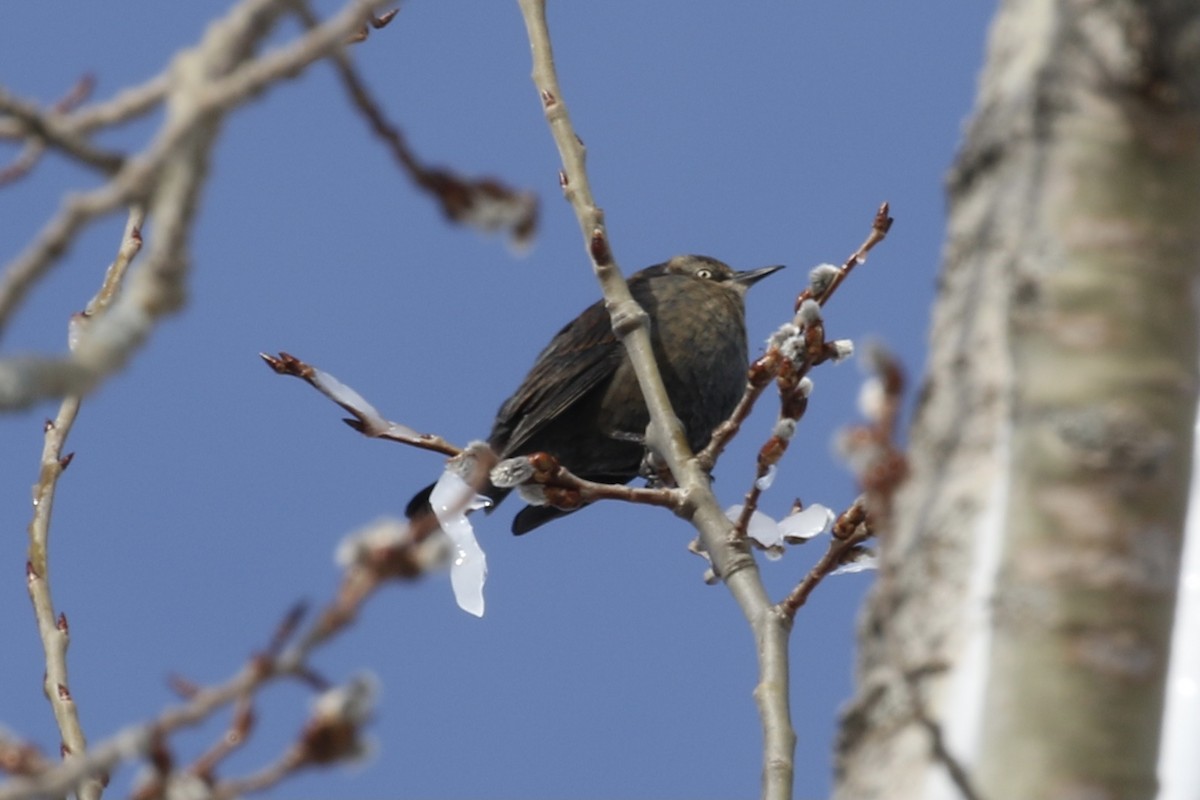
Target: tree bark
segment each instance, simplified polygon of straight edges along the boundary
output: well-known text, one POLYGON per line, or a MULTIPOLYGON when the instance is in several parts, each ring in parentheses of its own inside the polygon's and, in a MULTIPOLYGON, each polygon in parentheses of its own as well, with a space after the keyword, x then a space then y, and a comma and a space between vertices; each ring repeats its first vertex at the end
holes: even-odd
POLYGON ((1200 259, 1200 6, 1182 2, 1059 2, 1011 0, 1002 5, 993 28, 975 115, 951 177, 949 230, 925 387, 912 433, 910 482, 899 498, 896 529, 885 536, 883 569, 863 620, 858 691, 844 718, 838 754, 839 797, 1153 797, 1164 680, 1186 505, 1198 382, 1195 287, 1200 259))

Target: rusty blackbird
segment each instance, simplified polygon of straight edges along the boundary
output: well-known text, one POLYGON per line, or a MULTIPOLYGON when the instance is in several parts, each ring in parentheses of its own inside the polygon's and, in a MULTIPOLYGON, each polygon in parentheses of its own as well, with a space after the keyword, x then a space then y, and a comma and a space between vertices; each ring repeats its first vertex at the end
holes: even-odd
MULTIPOLYGON (((628 354, 612 330, 608 311, 599 300, 560 330, 538 357, 518 389, 499 409, 487 443, 503 459, 545 450, 577 476, 596 482, 625 483, 637 476, 644 454, 643 438, 650 418, 628 354)), ((693 451, 706 445, 715 427, 730 415, 744 391, 748 366, 744 295, 751 285, 782 267, 773 266, 739 272, 711 257, 683 254, 634 274, 627 280, 632 295, 649 316, 652 345, 671 403, 686 431, 693 451)), ((511 530, 518 536, 570 512, 549 506, 527 506, 516 515, 511 530)), ((410 500, 406 512, 410 518, 428 508, 429 486, 410 500)), ((490 486, 483 492, 499 503, 511 490, 490 486)))

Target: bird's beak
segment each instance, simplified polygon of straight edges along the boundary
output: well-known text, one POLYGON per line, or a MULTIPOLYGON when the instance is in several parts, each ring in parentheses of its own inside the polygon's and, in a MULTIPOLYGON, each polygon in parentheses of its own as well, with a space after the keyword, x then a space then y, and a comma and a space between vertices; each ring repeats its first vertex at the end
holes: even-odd
POLYGON ((744 288, 748 288, 762 279, 785 267, 785 265, 774 265, 750 270, 738 271, 733 278, 733 282, 744 288))

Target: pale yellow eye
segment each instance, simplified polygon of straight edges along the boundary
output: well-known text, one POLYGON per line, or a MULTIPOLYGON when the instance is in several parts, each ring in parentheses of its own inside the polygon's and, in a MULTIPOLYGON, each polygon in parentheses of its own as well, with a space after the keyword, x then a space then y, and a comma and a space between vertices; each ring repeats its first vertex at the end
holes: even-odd
POLYGON ((702 268, 696 271, 696 275, 698 278, 705 279, 710 279, 713 277, 713 273, 710 269, 706 268, 702 268))

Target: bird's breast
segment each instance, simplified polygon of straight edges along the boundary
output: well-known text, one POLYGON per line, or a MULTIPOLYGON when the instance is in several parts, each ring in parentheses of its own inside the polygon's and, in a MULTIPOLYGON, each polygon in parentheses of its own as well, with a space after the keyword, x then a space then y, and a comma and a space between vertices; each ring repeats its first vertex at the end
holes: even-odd
MULTIPOLYGON (((713 429, 731 413, 744 391, 747 367, 747 346, 742 299, 735 291, 720 285, 685 277, 665 276, 647 283, 648 290, 636 297, 651 318, 651 335, 657 362, 674 409, 687 430, 691 446, 696 449, 707 443, 713 429)), ((631 366, 625 361, 614 378, 614 385, 633 380, 631 366)))

